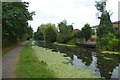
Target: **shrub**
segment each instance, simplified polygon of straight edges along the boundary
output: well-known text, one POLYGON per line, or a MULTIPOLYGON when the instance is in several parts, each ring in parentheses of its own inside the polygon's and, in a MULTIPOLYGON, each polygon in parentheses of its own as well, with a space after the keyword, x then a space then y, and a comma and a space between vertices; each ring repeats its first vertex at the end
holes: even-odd
POLYGON ((109 33, 105 35, 101 38, 98 38, 98 42, 97 46, 100 51, 107 51, 105 50, 112 51, 119 51, 120 47, 119 48, 120 45, 117 44, 120 42, 119 39, 115 38, 117 37, 112 34, 113 33, 109 33))
POLYGON ((72 39, 70 40, 69 40, 67 44, 71 45, 75 45, 76 43, 76 39, 72 39))
POLYGON ((86 43, 91 37, 92 35, 92 30, 89 24, 85 24, 83 28, 81 29, 81 33, 80 31, 82 37, 85 38, 86 43))
POLYGON ((46 43, 50 43, 55 42, 57 38, 57 34, 53 26, 50 26, 46 27, 46 28, 44 32, 44 39, 46 43))

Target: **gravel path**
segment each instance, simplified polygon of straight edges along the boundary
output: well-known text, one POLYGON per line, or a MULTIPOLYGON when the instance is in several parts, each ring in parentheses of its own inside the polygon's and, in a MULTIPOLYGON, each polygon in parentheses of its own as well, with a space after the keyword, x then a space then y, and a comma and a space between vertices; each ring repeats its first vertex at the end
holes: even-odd
POLYGON ((16 78, 15 72, 16 70, 16 68, 19 58, 20 51, 22 50, 24 43, 20 43, 19 45, 7 53, 2 57, 2 78, 16 78))

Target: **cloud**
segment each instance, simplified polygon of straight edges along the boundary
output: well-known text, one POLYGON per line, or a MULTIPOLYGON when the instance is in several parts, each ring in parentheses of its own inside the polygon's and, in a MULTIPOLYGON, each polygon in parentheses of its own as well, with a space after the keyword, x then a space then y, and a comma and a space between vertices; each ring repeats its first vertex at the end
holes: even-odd
MULTIPOLYGON (((33 0, 29 1, 31 0, 24 0, 24 1, 30 2, 29 9, 28 7, 29 11, 35 11, 36 13, 37 14, 33 17, 33 21, 29 21, 29 22, 33 28, 35 32, 37 29, 37 27, 43 23, 54 23, 56 24, 60 22, 64 19, 65 19, 69 22, 67 23, 70 24, 75 23, 73 24, 74 28, 82 29, 80 28, 83 27, 85 23, 89 23, 92 26, 99 24, 99 20, 96 17, 97 10, 96 9, 94 5, 95 5, 95 0, 36 0, 38 1, 33 0)), ((119 0, 109 0, 107 3, 107 8, 105 9, 110 10, 112 10, 113 14, 111 17, 112 21, 117 21, 117 15, 118 17, 117 10, 118 12, 117 8, 116 4, 117 5, 119 0)))

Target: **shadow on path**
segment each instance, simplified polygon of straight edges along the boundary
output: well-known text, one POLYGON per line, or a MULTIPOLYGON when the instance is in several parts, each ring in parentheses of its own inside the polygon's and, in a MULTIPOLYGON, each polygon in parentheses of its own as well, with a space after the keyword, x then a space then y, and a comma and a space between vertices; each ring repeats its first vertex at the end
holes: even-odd
POLYGON ((24 46, 24 43, 23 42, 21 43, 13 49, 6 53, 2 58, 2 78, 16 78, 16 77, 15 73, 17 64, 19 59, 20 52, 24 46))

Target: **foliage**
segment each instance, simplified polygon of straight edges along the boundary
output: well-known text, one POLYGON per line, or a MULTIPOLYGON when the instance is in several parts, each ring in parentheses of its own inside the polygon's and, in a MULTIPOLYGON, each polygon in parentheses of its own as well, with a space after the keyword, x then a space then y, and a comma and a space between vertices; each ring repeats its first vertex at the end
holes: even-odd
POLYGON ((46 24, 42 24, 38 27, 37 32, 34 33, 34 39, 37 40, 43 40, 49 43, 52 42, 56 41, 57 36, 57 32, 58 32, 55 26, 55 24, 48 23, 46 24), (49 29, 50 29, 50 30, 49 31, 49 29))
POLYGON ((74 39, 70 39, 67 43, 69 45, 76 45, 76 38, 72 38, 74 39))
POLYGON ((46 23, 46 27, 44 33, 44 40, 46 43, 50 43, 55 42, 57 38, 57 34, 56 29, 54 24, 49 24, 51 23, 47 24, 46 23))
POLYGON ((24 40, 28 39, 26 40, 30 40, 30 38, 33 38, 33 29, 30 27, 32 26, 28 27, 28 29, 26 29, 26 33, 24 34, 22 39, 24 40))
POLYGON ((37 32, 34 33, 34 39, 37 40, 44 40, 44 38, 43 34, 41 30, 41 27, 38 27, 37 32))
POLYGON ((77 31, 73 31, 72 34, 72 38, 81 38, 82 37, 81 32, 82 31, 75 32, 77 31))
POLYGON ((90 39, 92 34, 92 30, 89 24, 85 24, 83 28, 81 30, 81 35, 84 39, 85 37, 85 39, 87 42, 89 38, 90 39))
POLYGON ((28 40, 33 37, 33 30, 31 26, 30 27, 29 26, 27 30, 28 38, 27 37, 28 40))
POLYGON ((2 42, 4 47, 6 45, 10 42, 14 42, 14 43, 19 40, 21 40, 24 36, 25 34, 26 36, 27 32, 29 32, 28 34, 29 36, 32 32, 31 33, 31 28, 28 27, 28 22, 26 21, 31 20, 32 20, 32 15, 34 15, 34 12, 29 13, 27 8, 29 3, 25 2, 12 2, 6 3, 8 2, 3 2, 2 5, 2 27, 3 25, 2 30, 2 34, 3 32, 2 37, 2 42))
POLYGON ((116 35, 119 39, 120 37, 120 30, 118 29, 116 29, 116 35))
POLYGON ((59 30, 57 41, 58 42, 62 43, 66 43, 72 36, 73 26, 71 25, 67 25, 67 21, 65 20, 63 21, 58 24, 59 30))
POLYGON ((115 38, 117 37, 115 36, 111 33, 107 33, 109 34, 103 36, 102 38, 98 38, 99 41, 97 47, 98 45, 98 48, 102 51, 120 51, 120 48, 118 42, 119 44, 119 39, 115 38))
POLYGON ((115 30, 110 19, 110 16, 108 12, 106 11, 104 12, 103 12, 100 19, 100 23, 97 30, 97 36, 101 38, 103 36, 106 34, 110 33, 108 32, 115 34, 115 30))
POLYGON ((106 34, 110 33, 108 32, 115 34, 115 30, 110 19, 110 11, 109 13, 106 9, 105 11, 106 4, 106 0, 102 0, 98 2, 96 0, 96 5, 95 5, 97 10, 100 12, 101 12, 101 16, 97 18, 101 19, 100 20, 100 23, 97 30, 97 36, 100 38, 106 34))
MULTIPOLYGON (((45 31, 45 30, 47 26, 45 25, 47 24, 42 24, 39 26, 41 33, 42 31, 43 36, 45 31)), ((49 22, 48 24, 50 24, 49 22)))
POLYGON ((95 35, 95 30, 92 29, 92 35, 95 35))
POLYGON ((110 51, 119 51, 119 49, 120 47, 118 47, 119 45, 118 46, 119 40, 120 39, 116 38, 115 33, 116 35, 115 29, 112 24, 111 20, 110 19, 110 14, 111 16, 110 11, 109 13, 106 9, 105 11, 106 4, 106 0, 102 0, 104 1, 96 2, 96 5, 95 5, 98 11, 100 11, 101 15, 99 18, 100 19, 100 23, 97 29, 97 38, 98 36, 97 41, 98 50, 103 51, 107 51, 105 50, 110 51))

